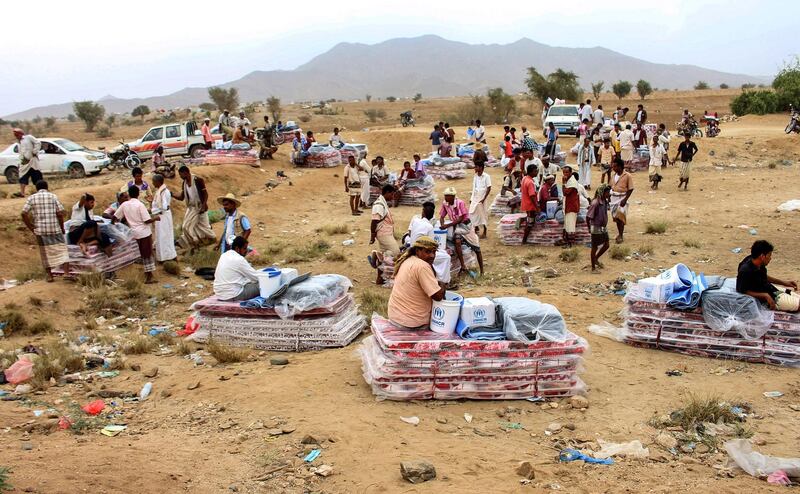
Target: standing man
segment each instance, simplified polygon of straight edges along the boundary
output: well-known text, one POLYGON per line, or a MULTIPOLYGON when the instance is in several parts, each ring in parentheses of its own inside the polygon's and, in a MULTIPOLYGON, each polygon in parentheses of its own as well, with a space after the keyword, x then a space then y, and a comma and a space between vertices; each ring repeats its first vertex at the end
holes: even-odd
POLYGON ((607 230, 608 214, 607 208, 610 195, 610 187, 606 184, 601 184, 596 190, 594 199, 588 207, 586 221, 589 232, 591 236, 591 250, 590 255, 592 272, 595 272, 597 268, 605 267, 599 262, 599 258, 609 249, 609 238, 607 230))
POLYGON ((26 186, 30 183, 35 186, 43 177, 39 167, 39 161, 38 154, 41 150, 41 145, 40 141, 30 134, 25 134, 20 128, 15 128, 13 131, 14 136, 18 143, 18 149, 20 161, 20 167, 18 172, 20 189, 19 197, 24 197, 26 186))
POLYGON ((593 121, 595 125, 602 125, 604 122, 604 114, 602 105, 598 105, 597 109, 594 111, 593 116, 593 121))
POLYGON ((25 225, 35 235, 43 266, 47 274, 47 282, 53 282, 52 268, 63 265, 64 275, 70 275, 69 257, 65 238, 64 221, 64 215, 65 209, 56 196, 49 192, 47 181, 40 180, 35 184, 37 192, 28 197, 20 215, 25 225))
POLYGON ((680 168, 680 179, 678 189, 680 189, 681 185, 684 185, 684 190, 687 190, 688 186, 692 159, 698 151, 697 145, 691 140, 691 136, 689 132, 684 133, 684 140, 679 146, 673 162, 680 158, 681 163, 680 168))
POLYGON ((454 143, 455 139, 455 131, 451 128, 449 123, 445 121, 444 128, 445 137, 450 144, 454 143))
POLYGON ((218 119, 219 129, 220 133, 222 133, 230 139, 233 135, 233 131, 231 119, 229 111, 230 110, 224 109, 222 113, 220 114, 218 119))
POLYGON ((376 285, 383 285, 382 271, 378 269, 383 260, 383 256, 388 255, 393 258, 398 254, 400 250, 394 235, 394 221, 386 199, 392 199, 395 195, 396 190, 394 186, 388 184, 383 186, 381 195, 378 197, 372 207, 372 220, 370 226, 370 245, 374 244, 377 239, 380 251, 373 250, 369 260, 372 265, 377 271, 376 285))
POLYGON ((129 199, 120 205, 113 217, 112 224, 120 220, 124 219, 131 229, 132 236, 137 242, 142 260, 145 274, 145 284, 151 284, 157 283, 152 274, 156 270, 153 252, 153 242, 150 224, 156 221, 160 221, 160 216, 151 217, 143 203, 138 199, 140 191, 137 186, 129 186, 128 191, 129 199))
POLYGON ((572 247, 577 225, 577 218, 580 207, 580 196, 578 190, 578 183, 573 174, 571 166, 565 165, 562 169, 563 208, 564 214, 563 240, 568 246, 572 247))
POLYGON ((615 240, 618 245, 624 242, 624 228, 627 221, 628 209, 628 201, 634 190, 632 175, 625 169, 625 165, 621 159, 617 159, 613 165, 613 176, 611 186, 612 187, 610 199, 612 217, 618 229, 618 235, 615 240))
POLYGON ((620 156, 626 167, 633 160, 634 147, 634 136, 629 123, 618 136, 620 147, 620 156))
POLYGON ((634 118, 634 123, 644 132, 644 126, 647 120, 647 113, 642 104, 638 104, 637 111, 634 118))
POLYGON ((670 133, 666 128, 665 124, 661 123, 658 128, 657 134, 659 143, 663 146, 665 152, 663 156, 662 162, 662 166, 666 166, 669 162, 668 158, 668 154, 670 141, 670 133))
POLYGON ((521 182, 521 201, 520 208, 526 215, 526 224, 522 240, 522 244, 526 244, 529 235, 535 224, 536 217, 540 211, 538 199, 538 195, 534 181, 534 177, 537 173, 537 167, 533 164, 529 164, 526 169, 526 173, 521 182))
POLYGON ((159 220, 155 227, 155 258, 157 262, 162 263, 169 260, 175 260, 177 256, 174 239, 174 227, 171 206, 172 197, 171 193, 164 183, 164 177, 159 174, 154 174, 152 179, 155 190, 151 207, 152 215, 159 218, 159 220))
POLYGON ((177 201, 186 201, 186 210, 182 225, 182 233, 179 243, 184 248, 194 252, 197 248, 215 243, 216 238, 210 225, 207 213, 208 209, 208 195, 204 181, 201 177, 192 175, 189 168, 184 165, 179 168, 179 175, 182 180, 182 189, 180 193, 173 196, 177 201))
POLYGON ((240 236, 247 240, 251 234, 251 226, 248 216, 238 209, 241 205, 241 201, 236 198, 234 194, 229 193, 224 196, 217 198, 217 202, 222 206, 225 213, 224 225, 220 243, 213 250, 220 250, 223 254, 232 248, 233 239, 240 236))
POLYGON ((590 190, 591 186, 591 168, 595 163, 594 149, 589 137, 585 137, 578 148, 578 161, 580 184, 583 185, 586 190, 590 190))
POLYGON ((483 225, 483 235, 479 238, 486 238, 487 234, 488 213, 487 212, 485 202, 491 191, 491 179, 489 175, 483 172, 486 170, 484 164, 476 164, 474 172, 472 192, 470 206, 470 218, 477 234, 479 234, 479 228, 483 225))
POLYGON ((204 145, 205 149, 210 150, 213 144, 213 139, 212 134, 210 128, 210 118, 206 117, 202 126, 201 127, 201 133, 204 139, 204 145))
POLYGON ((344 174, 344 183, 345 191, 348 195, 352 215, 356 216, 362 213, 359 208, 361 188, 361 182, 354 155, 348 155, 348 163, 345 167, 344 174))
MULTIPOLYGON (((474 134, 473 134, 476 144, 482 144, 486 144, 485 133, 485 129, 480 120, 476 120, 476 126, 474 134)), ((480 147, 476 145, 476 149, 480 147)))
POLYGON ((438 124, 433 127, 435 128, 431 134, 430 133, 429 140, 431 141, 432 149, 432 153, 437 154, 441 143, 442 133, 438 124))
MULTIPOLYGON (((365 157, 360 160, 358 164, 358 175, 361 186, 360 195, 360 208, 367 209, 370 197, 370 178, 372 171, 372 169, 368 163, 365 157)), ((376 159, 376 162, 383 162, 383 158, 379 155, 376 159)))
POLYGON ((659 135, 654 135, 649 149, 650 157, 649 168, 648 172, 652 190, 657 190, 659 182, 662 180, 661 171, 663 160, 666 153, 659 139, 659 135))
POLYGON ((264 118, 264 128, 262 136, 260 155, 260 159, 273 159, 273 155, 277 150, 274 144, 275 128, 274 124, 271 124, 269 120, 269 116, 265 115, 264 118))
POLYGON ((588 120, 589 122, 593 121, 593 114, 594 114, 590 99, 587 99, 585 104, 582 108, 580 115, 582 120, 588 120))

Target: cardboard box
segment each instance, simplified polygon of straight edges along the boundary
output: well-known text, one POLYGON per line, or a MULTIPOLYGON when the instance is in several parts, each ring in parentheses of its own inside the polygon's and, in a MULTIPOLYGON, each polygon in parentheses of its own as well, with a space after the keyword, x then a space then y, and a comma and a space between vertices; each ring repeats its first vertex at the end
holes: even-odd
POLYGON ((461 318, 468 327, 481 327, 494 326, 496 321, 495 312, 495 303, 487 297, 477 297, 475 298, 465 298, 461 310, 461 318))
POLYGON ((662 303, 666 302, 673 292, 675 284, 674 279, 665 279, 653 277, 640 280, 630 288, 631 294, 634 298, 651 302, 662 303))

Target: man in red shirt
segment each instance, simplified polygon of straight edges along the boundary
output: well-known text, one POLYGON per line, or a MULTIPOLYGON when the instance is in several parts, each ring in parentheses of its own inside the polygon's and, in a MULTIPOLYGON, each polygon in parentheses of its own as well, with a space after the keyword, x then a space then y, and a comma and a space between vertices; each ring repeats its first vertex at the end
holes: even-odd
POLYGON ((565 165, 562 169, 563 173, 562 182, 563 193, 564 229, 564 241, 568 246, 572 246, 576 230, 577 216, 580 209, 580 197, 577 186, 577 180, 574 178, 571 166, 565 165))
POLYGON ((523 178, 521 184, 521 202, 520 207, 522 212, 526 213, 527 217, 522 243, 525 244, 534 225, 536 217, 540 210, 537 195, 536 186, 534 182, 533 177, 537 175, 538 171, 536 165, 531 164, 527 166, 526 174, 523 178))

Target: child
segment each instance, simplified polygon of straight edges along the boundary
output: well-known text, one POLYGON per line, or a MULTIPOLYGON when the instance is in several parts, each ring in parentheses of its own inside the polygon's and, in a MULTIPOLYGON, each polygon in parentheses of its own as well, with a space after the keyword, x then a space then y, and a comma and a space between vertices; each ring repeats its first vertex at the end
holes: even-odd
POLYGON ((607 230, 608 216, 608 205, 610 198, 610 187, 606 184, 601 184, 596 190, 594 198, 587 211, 587 227, 591 236, 591 266, 592 272, 596 272, 597 268, 605 267, 599 262, 599 258, 609 249, 609 238, 607 230))
POLYGON ((611 164, 614 160, 617 154, 617 152, 611 144, 611 139, 606 137, 603 141, 603 145, 598 149, 598 156, 602 172, 601 179, 601 183, 605 184, 610 183, 611 177, 611 164))

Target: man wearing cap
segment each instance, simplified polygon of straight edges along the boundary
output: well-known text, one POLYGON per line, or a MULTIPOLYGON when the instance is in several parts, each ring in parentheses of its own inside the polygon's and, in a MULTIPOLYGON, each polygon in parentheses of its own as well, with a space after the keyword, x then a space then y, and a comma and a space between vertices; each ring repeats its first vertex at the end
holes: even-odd
POLYGON ((223 208, 225 215, 220 243, 213 249, 220 250, 223 254, 230 249, 234 238, 240 236, 248 240, 251 233, 251 225, 247 216, 237 208, 241 206, 241 201, 237 199, 233 193, 229 193, 224 196, 218 197, 217 201, 223 208))
POLYGON ((456 255, 460 263, 460 272, 466 271, 466 267, 463 259, 462 246, 465 243, 477 255, 481 276, 484 272, 482 255, 478 236, 472 225, 466 205, 463 200, 456 198, 457 193, 454 187, 448 187, 444 192, 445 199, 442 203, 440 213, 440 222, 442 229, 448 230, 448 238, 452 239, 455 246, 456 255))
POLYGON ((213 139, 212 134, 210 128, 210 118, 206 117, 202 126, 201 127, 201 133, 204 139, 204 144, 206 149, 209 150, 212 148, 213 143, 213 139))
POLYGON ((165 184, 163 175, 159 174, 154 174, 152 180, 155 191, 151 205, 151 215, 160 217, 160 221, 155 224, 155 258, 157 262, 162 263, 169 260, 173 260, 177 258, 177 254, 175 249, 173 217, 171 207, 171 202, 172 198, 171 193, 165 184))
POLYGON ((18 149, 20 161, 20 167, 18 172, 20 189, 20 197, 24 197, 26 186, 30 183, 34 185, 43 178, 42 174, 39 168, 39 161, 38 154, 41 149, 41 145, 40 141, 30 134, 25 134, 20 128, 14 128, 13 133, 18 143, 18 149))
POLYGON ((395 262, 395 280, 388 304, 388 315, 390 320, 397 325, 405 328, 417 330, 424 330, 429 328, 433 301, 441 301, 444 297, 445 287, 437 281, 432 264, 435 258, 438 244, 433 238, 426 236, 421 236, 395 262))

